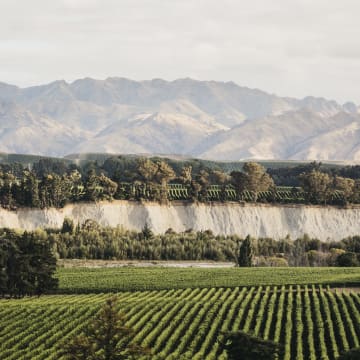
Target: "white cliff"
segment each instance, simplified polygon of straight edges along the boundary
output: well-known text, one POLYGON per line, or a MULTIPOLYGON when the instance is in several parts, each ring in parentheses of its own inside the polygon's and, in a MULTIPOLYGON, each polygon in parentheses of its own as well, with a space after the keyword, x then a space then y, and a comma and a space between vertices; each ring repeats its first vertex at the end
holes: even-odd
POLYGON ((199 230, 211 230, 216 234, 230 235, 237 234, 244 237, 249 234, 255 237, 270 237, 278 239, 290 235, 293 239, 306 233, 312 237, 318 238, 324 241, 339 240, 347 236, 360 235, 360 208, 347 208, 289 205, 238 204, 234 203, 193 204, 175 203, 168 205, 161 205, 157 203, 142 203, 122 201, 90 203, 81 203, 69 205, 62 209, 19 209, 15 211, 0 210, 0 227, 19 228, 29 230, 41 227, 54 228, 60 228, 65 217, 71 218, 77 223, 82 223, 88 219, 92 219, 105 226, 122 226, 127 229, 141 230, 146 221, 155 233, 164 233, 169 227, 180 233, 188 229, 199 230))

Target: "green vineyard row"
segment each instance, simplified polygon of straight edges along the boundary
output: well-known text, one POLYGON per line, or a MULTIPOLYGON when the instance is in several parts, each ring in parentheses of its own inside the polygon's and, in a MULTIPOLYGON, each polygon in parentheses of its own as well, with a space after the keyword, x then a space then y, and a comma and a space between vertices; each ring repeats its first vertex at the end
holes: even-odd
MULTIPOLYGON (((251 191, 239 191, 232 185, 223 186, 219 185, 209 185, 200 197, 204 201, 240 201, 251 202, 255 201, 262 202, 299 203, 305 202, 306 195, 300 187, 295 187, 277 186, 274 190, 262 191, 256 193, 251 191)), ((142 198, 148 199, 152 197, 153 189, 145 184, 121 183, 119 186, 119 193, 123 199, 142 198)), ((194 194, 190 186, 173 183, 167 185, 167 199, 172 200, 185 201, 193 198, 194 194)), ((329 199, 329 203, 340 203, 345 200, 342 192, 338 190, 334 190, 329 199)), ((104 190, 98 186, 96 190, 100 193, 104 190)))
MULTIPOLYGON (((228 359, 222 343, 224 331, 243 330, 265 339, 273 340, 284 345, 285 351, 284 359, 334 359, 343 351, 359 346, 360 332, 360 296, 356 293, 338 293, 326 288, 304 285, 305 286, 273 286, 222 288, 206 288, 159 290, 118 293, 120 307, 127 315, 127 322, 135 331, 135 341, 152 348, 152 359, 187 359, 202 360, 228 359)), ((0 359, 7 360, 30 359, 34 360, 51 359, 62 359, 58 354, 62 344, 82 330, 100 308, 109 294, 93 294, 91 295, 52 295, 39 298, 26 298, 19 300, 0 300, 0 359)))
POLYGON ((234 267, 230 268, 189 268, 135 267, 118 267, 114 268, 58 268, 57 273, 59 280, 59 293, 88 293, 153 290, 213 287, 229 287, 271 285, 304 285, 310 283, 321 284, 341 287, 346 286, 357 286, 360 282, 360 268, 311 267, 273 268, 263 268, 259 267, 247 268, 234 267))
MULTIPOLYGON (((242 201, 251 202, 255 201, 262 202, 300 203, 305 202, 306 194, 301 188, 295 187, 290 187, 278 186, 273 190, 256 192, 246 191, 238 192, 233 186, 229 185, 225 187, 221 187, 220 185, 210 185, 207 190, 204 200, 211 201, 242 201)), ((171 200, 188 200, 191 196, 188 188, 183 185, 175 184, 168 184, 168 198, 171 200)), ((345 200, 342 192, 338 190, 334 190, 328 202, 333 203, 340 203, 345 200)))

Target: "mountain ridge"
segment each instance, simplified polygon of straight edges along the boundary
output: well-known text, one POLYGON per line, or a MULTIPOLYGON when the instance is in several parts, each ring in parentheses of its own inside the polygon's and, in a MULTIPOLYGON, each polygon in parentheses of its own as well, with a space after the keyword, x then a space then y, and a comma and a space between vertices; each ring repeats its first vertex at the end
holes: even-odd
POLYGON ((320 160, 360 161, 360 120, 359 107, 351 102, 340 104, 333 100, 310 96, 300 99, 279 96, 257 89, 239 86, 233 82, 201 81, 187 78, 170 81, 159 79, 138 81, 117 77, 110 77, 102 81, 90 78, 78 79, 69 83, 61 79, 47 84, 23 88, 0 82, 0 151, 57 156, 81 152, 138 153, 170 153, 218 160, 267 159, 320 160))

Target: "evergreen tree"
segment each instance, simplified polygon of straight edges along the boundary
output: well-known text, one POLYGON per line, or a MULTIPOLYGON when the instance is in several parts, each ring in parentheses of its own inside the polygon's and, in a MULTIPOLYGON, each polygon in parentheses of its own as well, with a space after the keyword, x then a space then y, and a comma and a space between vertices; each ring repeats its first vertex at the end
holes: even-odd
POLYGON ((198 185, 199 186, 199 190, 197 194, 197 199, 195 200, 205 201, 207 200, 207 196, 208 188, 210 184, 209 179, 209 173, 205 170, 200 170, 199 174, 195 177, 195 181, 198 185))
POLYGON ((88 327, 85 332, 77 336, 70 341, 64 344, 61 354, 68 360, 115 360, 143 358, 150 353, 150 350, 142 347, 132 341, 134 332, 131 327, 126 326, 126 317, 124 313, 117 310, 118 305, 116 295, 106 300, 105 304, 100 311, 95 317, 88 327))
POLYGON ((346 252, 344 253, 339 255, 336 260, 336 265, 342 267, 356 267, 360 266, 360 263, 358 258, 358 254, 357 254, 353 252, 346 252))
POLYGON ((0 242, 0 295, 3 295, 7 293, 7 288, 8 278, 7 271, 8 251, 6 241, 1 239, 0 242))
POLYGON ((51 251, 49 243, 38 237, 36 233, 29 233, 25 232, 20 235, 8 230, 0 240, 0 265, 1 269, 0 276, 0 291, 2 295, 8 295, 18 297, 26 295, 39 295, 47 291, 56 289, 59 281, 53 276, 56 270, 56 259, 51 251))
POLYGON ((252 267, 253 251, 252 241, 250 235, 248 235, 242 243, 239 248, 238 265, 241 267, 252 267))
POLYGON ((58 285, 58 279, 53 277, 56 271, 56 259, 52 252, 49 242, 45 238, 45 240, 39 238, 37 234, 33 232, 34 233, 28 234, 29 240, 29 246, 28 251, 30 254, 30 269, 32 270, 33 294, 40 295, 48 291, 51 291, 56 289, 58 285))
POLYGON ((65 217, 63 223, 61 230, 61 233, 65 234, 66 233, 72 234, 74 231, 75 227, 74 222, 71 218, 65 217))
POLYGON ((17 188, 16 195, 16 201, 21 205, 29 207, 37 207, 40 205, 39 196, 39 181, 36 177, 35 174, 29 171, 24 171, 22 179, 20 184, 17 188))
POLYGON ((96 201, 98 198, 100 181, 94 169, 90 169, 87 174, 87 177, 85 183, 85 199, 89 201, 96 201))
POLYGON ((149 239, 153 237, 153 233, 151 229, 151 228, 147 222, 145 222, 145 224, 142 230, 142 237, 145 239, 149 239))
POLYGON ((13 208, 15 201, 13 194, 16 184, 16 179, 14 175, 10 173, 0 173, 0 205, 6 208, 13 208))
POLYGON ((28 274, 27 270, 29 270, 28 257, 26 254, 22 254, 18 244, 19 240, 13 233, 9 233, 9 237, 1 240, 1 247, 5 254, 4 253, 5 262, 6 286, 4 289, 3 295, 8 295, 12 296, 19 297, 23 296, 32 292, 33 288, 28 280, 28 274))
POLYGON ((359 360, 360 358, 360 347, 356 348, 353 348, 347 351, 342 353, 337 359, 338 360, 359 360))
POLYGON ((118 184, 107 177, 102 173, 99 178, 99 186, 103 188, 102 198, 109 200, 113 199, 118 187, 118 184))
POLYGON ((284 351, 283 347, 276 343, 271 341, 266 340, 253 336, 241 331, 231 333, 225 333, 226 339, 225 348, 227 352, 229 360, 269 360, 281 358, 283 355, 284 351))

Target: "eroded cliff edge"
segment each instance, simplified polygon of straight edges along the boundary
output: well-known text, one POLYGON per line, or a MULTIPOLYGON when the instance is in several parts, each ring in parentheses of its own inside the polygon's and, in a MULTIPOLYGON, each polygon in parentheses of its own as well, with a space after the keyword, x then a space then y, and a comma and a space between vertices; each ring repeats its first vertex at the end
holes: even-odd
POLYGON ((293 205, 278 205, 222 203, 203 204, 185 203, 172 203, 168 205, 161 205, 157 203, 143 203, 123 201, 115 201, 111 202, 89 203, 80 203, 68 205, 62 209, 19 209, 15 211, 0 210, 0 227, 19 228, 30 230, 41 227, 60 228, 65 217, 72 218, 75 223, 82 223, 88 219, 92 219, 105 226, 114 226, 121 225, 127 229, 141 230, 146 221, 155 233, 163 233, 170 227, 179 233, 188 229, 199 230, 211 229, 215 234, 236 234, 243 236, 250 234, 255 237, 270 237, 278 239, 289 234, 293 239, 306 233, 312 237, 316 237, 324 241, 329 240, 339 240, 347 236, 360 235, 360 208, 346 208, 293 205))

